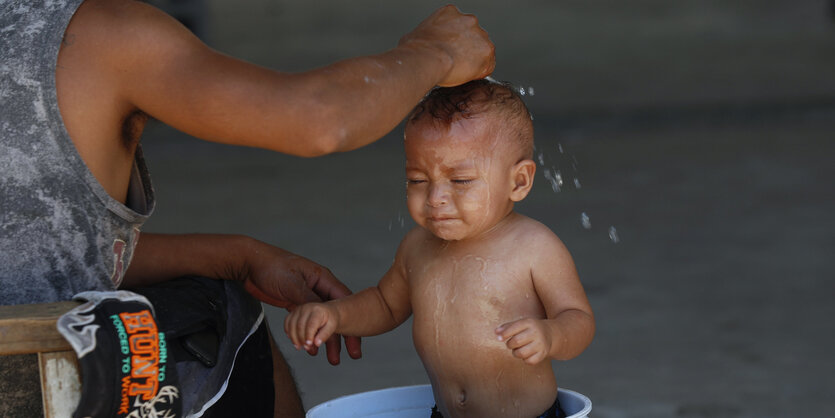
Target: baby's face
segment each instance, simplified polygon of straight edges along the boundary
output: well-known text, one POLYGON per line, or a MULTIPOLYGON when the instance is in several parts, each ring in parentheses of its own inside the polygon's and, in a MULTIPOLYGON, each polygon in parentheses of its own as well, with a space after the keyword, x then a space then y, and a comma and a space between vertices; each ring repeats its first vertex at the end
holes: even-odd
POLYGON ((417 223, 443 240, 461 240, 476 237, 492 228, 509 213, 513 205, 509 195, 513 187, 511 175, 512 159, 496 139, 496 134, 482 117, 455 121, 448 130, 436 126, 426 118, 407 125, 405 135, 407 190, 407 203, 410 214, 417 223))

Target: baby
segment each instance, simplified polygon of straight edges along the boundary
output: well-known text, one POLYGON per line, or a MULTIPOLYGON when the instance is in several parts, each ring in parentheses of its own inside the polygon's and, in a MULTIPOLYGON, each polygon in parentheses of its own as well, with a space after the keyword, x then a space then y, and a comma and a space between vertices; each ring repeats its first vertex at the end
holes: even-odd
POLYGON ((595 327, 592 311, 567 248, 547 226, 513 211, 514 203, 524 199, 532 187, 536 166, 533 160, 533 130, 530 114, 515 90, 490 80, 477 80, 454 88, 436 88, 414 109, 405 127, 405 143, 408 210, 418 226, 408 232, 398 248, 393 264, 378 285, 343 299, 299 306, 285 320, 285 330, 297 349, 304 348, 311 352, 335 333, 352 336, 371 336, 392 330, 413 314, 413 342, 431 381, 435 399, 432 417, 557 417, 562 413, 556 400, 557 386, 550 359, 565 360, 579 355, 592 341, 595 327))

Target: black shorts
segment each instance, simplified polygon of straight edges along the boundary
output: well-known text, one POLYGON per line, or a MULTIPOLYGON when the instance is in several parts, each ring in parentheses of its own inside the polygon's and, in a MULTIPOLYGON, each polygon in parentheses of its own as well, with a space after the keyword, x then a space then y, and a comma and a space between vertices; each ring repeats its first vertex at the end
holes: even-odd
POLYGON ((268 330, 260 302, 247 293, 240 282, 189 277, 131 290, 148 298, 154 307, 160 329, 169 336, 170 350, 173 354, 182 395, 183 416, 224 417, 239 416, 256 417, 273 417, 274 402, 273 363, 268 330))
MULTIPOLYGON (((566 416, 565 412, 562 409, 559 402, 559 399, 557 398, 552 406, 546 411, 542 414, 536 418, 565 418, 566 416)), ((443 418, 443 415, 438 411, 437 406, 433 406, 431 416, 430 418, 443 418)))

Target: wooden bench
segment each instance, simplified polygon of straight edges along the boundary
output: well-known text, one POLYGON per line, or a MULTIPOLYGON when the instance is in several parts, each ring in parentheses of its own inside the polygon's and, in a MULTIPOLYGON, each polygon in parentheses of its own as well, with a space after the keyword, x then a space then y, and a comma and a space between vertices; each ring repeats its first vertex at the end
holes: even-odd
POLYGON ((28 418, 40 416, 47 418, 71 417, 80 397, 81 385, 78 363, 75 353, 70 345, 57 330, 56 322, 59 317, 79 304, 75 302, 58 302, 58 303, 0 306, 0 418, 28 418))

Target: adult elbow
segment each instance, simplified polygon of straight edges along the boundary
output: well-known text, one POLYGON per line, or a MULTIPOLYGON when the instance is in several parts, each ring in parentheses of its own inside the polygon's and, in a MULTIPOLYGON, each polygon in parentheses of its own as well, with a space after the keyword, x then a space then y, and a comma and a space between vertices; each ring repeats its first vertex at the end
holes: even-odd
POLYGON ((307 137, 303 139, 305 145, 301 151, 299 156, 308 157, 317 157, 349 150, 349 133, 344 127, 334 126, 323 126, 308 133, 307 137))

